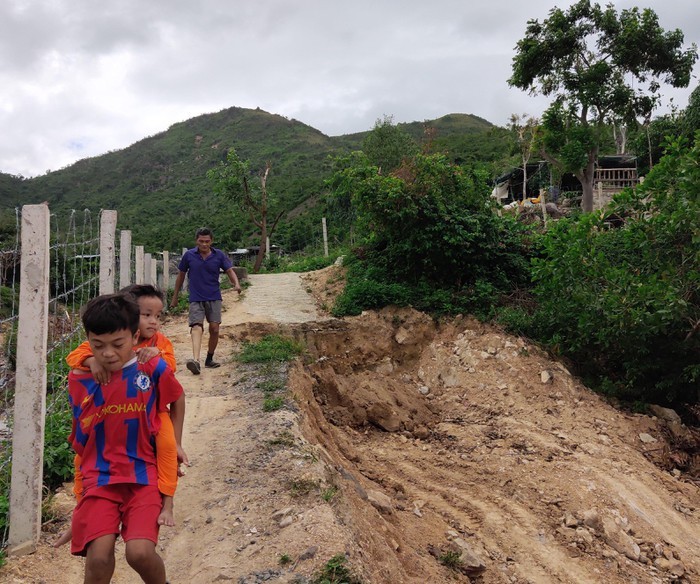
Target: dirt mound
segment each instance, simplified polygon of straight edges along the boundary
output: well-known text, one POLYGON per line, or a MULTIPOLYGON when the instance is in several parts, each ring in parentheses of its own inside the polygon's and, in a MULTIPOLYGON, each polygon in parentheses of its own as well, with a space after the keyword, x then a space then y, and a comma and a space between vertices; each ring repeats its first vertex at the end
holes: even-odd
POLYGON ((293 369, 289 385, 302 403, 304 432, 309 441, 323 446, 327 463, 336 470, 348 524, 353 528, 363 566, 370 582, 451 582, 457 574, 467 574, 481 582, 649 582, 694 581, 700 568, 700 525, 695 510, 700 502, 697 487, 658 469, 644 457, 645 450, 662 447, 663 426, 658 419, 619 412, 592 393, 535 347, 468 318, 441 325, 412 310, 391 309, 346 321, 347 325, 304 335, 315 362, 293 369))

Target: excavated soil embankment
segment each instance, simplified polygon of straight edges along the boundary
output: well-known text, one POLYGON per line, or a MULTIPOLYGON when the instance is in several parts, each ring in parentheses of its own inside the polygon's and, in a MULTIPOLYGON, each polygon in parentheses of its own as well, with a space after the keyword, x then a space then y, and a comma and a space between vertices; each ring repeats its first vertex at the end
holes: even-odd
POLYGON ((451 550, 461 555, 462 564, 456 569, 480 582, 697 582, 700 554, 697 486, 654 466, 644 455, 663 446, 664 423, 656 418, 617 411, 574 379, 567 370, 531 345, 467 318, 440 326, 416 311, 388 309, 303 335, 315 362, 292 369, 289 383, 304 411, 301 428, 310 442, 319 444, 343 494, 341 508, 373 582, 454 582, 455 570, 444 566, 451 550))

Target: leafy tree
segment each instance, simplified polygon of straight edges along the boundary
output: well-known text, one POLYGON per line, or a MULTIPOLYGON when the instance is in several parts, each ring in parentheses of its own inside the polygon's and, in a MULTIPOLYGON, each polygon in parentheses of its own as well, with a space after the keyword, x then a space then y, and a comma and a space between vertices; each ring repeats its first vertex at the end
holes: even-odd
POLYGON ((583 211, 592 211, 594 170, 597 159, 602 131, 607 119, 633 124, 637 118, 648 118, 659 100, 659 89, 662 81, 676 87, 688 86, 692 68, 698 56, 695 44, 688 49, 682 49, 684 38, 681 30, 666 32, 659 26, 657 15, 651 9, 626 8, 618 14, 612 4, 603 8, 586 0, 579 0, 566 11, 554 7, 545 21, 529 20, 524 38, 518 42, 512 65, 512 75, 508 82, 512 86, 553 97, 553 103, 543 117, 545 131, 550 134, 542 154, 552 163, 575 174, 583 188, 583 211))
POLYGON ((667 136, 675 136, 680 133, 678 116, 672 114, 668 114, 658 117, 651 121, 645 120, 644 124, 639 127, 632 138, 632 147, 637 157, 638 168, 639 172, 643 175, 649 172, 661 159, 664 153, 664 148, 667 136))
POLYGON ((383 120, 377 120, 374 127, 365 138, 362 143, 362 150, 366 155, 369 161, 380 169, 382 173, 389 173, 400 165, 404 158, 410 157, 418 153, 419 147, 410 135, 394 124, 392 116, 384 116, 383 120))
POLYGON ((240 210, 249 215, 250 219, 260 230, 260 246, 253 270, 256 274, 259 271, 264 258, 267 238, 271 237, 283 212, 279 212, 275 218, 270 220, 270 208, 271 202, 267 187, 267 181, 271 168, 271 163, 267 162, 264 169, 258 174, 259 186, 251 186, 249 164, 240 159, 234 149, 229 149, 226 161, 222 161, 218 166, 207 172, 207 176, 214 186, 214 191, 235 204, 240 210))
POLYGON ((700 84, 698 84, 689 97, 689 101, 687 106, 683 113, 681 127, 684 136, 686 136, 691 143, 695 141, 695 136, 696 132, 700 131, 700 84))

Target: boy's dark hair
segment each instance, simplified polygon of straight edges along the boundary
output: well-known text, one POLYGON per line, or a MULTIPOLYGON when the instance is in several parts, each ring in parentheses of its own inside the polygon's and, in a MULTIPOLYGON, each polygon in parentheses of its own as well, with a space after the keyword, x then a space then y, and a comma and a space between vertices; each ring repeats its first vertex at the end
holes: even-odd
POLYGON ((197 229, 195 236, 195 240, 201 236, 210 236, 213 240, 213 232, 210 228, 204 227, 197 229))
POLYGON ((83 310, 82 319, 85 332, 99 335, 113 333, 127 328, 133 335, 139 330, 140 309, 133 297, 120 293, 116 294, 102 295, 89 301, 83 310))
POLYGON ((154 286, 149 284, 132 284, 121 289, 118 293, 124 294, 128 294, 138 301, 139 298, 146 297, 155 297, 164 302, 164 295, 162 291, 154 286))

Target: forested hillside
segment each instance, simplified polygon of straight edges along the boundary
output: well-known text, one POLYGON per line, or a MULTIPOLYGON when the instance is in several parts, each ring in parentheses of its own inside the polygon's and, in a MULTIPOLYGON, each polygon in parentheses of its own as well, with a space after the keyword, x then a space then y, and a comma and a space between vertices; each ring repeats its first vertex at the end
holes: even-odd
MULTIPOLYGON (((217 113, 203 115, 173 125, 166 131, 146 138, 125 149, 82 160, 66 168, 27 180, 0 173, 0 207, 5 213, 17 205, 48 201, 53 212, 59 214, 70 209, 116 209, 119 213, 119 228, 132 230, 135 243, 157 248, 176 249, 191 244, 193 228, 206 224, 212 226, 221 246, 234 247, 257 242, 247 218, 214 195, 205 173, 225 158, 229 149, 234 147, 241 159, 249 161, 251 170, 260 169, 270 160, 272 168, 268 185, 275 213, 286 211, 278 230, 279 243, 289 249, 301 248, 308 239, 307 233, 324 212, 324 182, 331 173, 331 157, 359 148, 367 132, 331 138, 303 123, 263 111, 233 107, 217 113)), ((433 147, 445 151, 457 162, 479 159, 484 162, 503 156, 509 146, 503 138, 505 131, 480 118, 463 114, 451 114, 440 119, 400 125, 419 142, 430 140, 433 147), (432 128, 427 139, 426 128, 432 128)))

